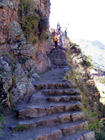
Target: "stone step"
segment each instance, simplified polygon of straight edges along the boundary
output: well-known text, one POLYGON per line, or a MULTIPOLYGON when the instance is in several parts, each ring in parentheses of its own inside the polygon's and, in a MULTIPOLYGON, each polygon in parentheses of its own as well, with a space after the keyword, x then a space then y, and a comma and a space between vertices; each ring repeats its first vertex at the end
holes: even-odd
POLYGON ((80 90, 78 89, 73 88, 70 88, 66 89, 57 89, 53 90, 55 89, 49 90, 51 89, 43 90, 44 95, 49 96, 55 95, 56 96, 69 95, 80 95, 80 90))
POLYGON ((60 140, 95 140, 95 135, 94 131, 93 131, 81 130, 83 131, 79 131, 74 134, 67 136, 62 137, 60 140))
POLYGON ((63 134, 63 135, 67 136, 66 135, 72 134, 80 130, 84 130, 88 129, 88 122, 87 121, 84 121, 80 122, 76 122, 76 125, 74 121, 74 124, 73 122, 71 126, 71 124, 66 124, 66 125, 64 128, 62 124, 61 130, 63 134), (70 125, 70 126, 69 127, 69 125, 70 125))
POLYGON ((67 67, 69 65, 56 65, 52 64, 53 69, 63 69, 67 67))
POLYGON ((56 89, 69 88, 76 88, 76 86, 72 83, 70 82, 68 83, 69 82, 65 83, 60 82, 62 83, 53 83, 43 84, 45 83, 40 84, 36 84, 34 85, 37 90, 44 89, 56 89))
POLYGON ((25 128, 30 128, 42 126, 52 126, 57 125, 63 123, 68 123, 77 121, 82 120, 84 120, 84 116, 85 116, 84 112, 78 111, 80 112, 72 112, 56 114, 48 116, 47 116, 40 118, 32 120, 19 121, 19 122, 16 126, 12 126, 12 129, 15 130, 16 130, 22 126, 25 128))
POLYGON ((53 96, 47 97, 47 100, 50 102, 64 102, 77 101, 81 101, 82 97, 81 95, 76 95, 74 96, 60 96, 62 97, 57 96, 53 96))
POLYGON ((71 103, 63 103, 59 104, 61 103, 57 104, 58 103, 54 104, 50 104, 49 106, 49 104, 45 106, 44 105, 42 106, 27 106, 27 107, 23 109, 17 110, 17 114, 18 118, 22 119, 31 118, 35 118, 42 117, 47 115, 51 115, 52 114, 65 112, 72 111, 80 111, 82 107, 82 104, 80 102, 77 102, 73 103, 69 104, 71 103))
MULTIPOLYGON (((82 121, 80 122, 72 123, 68 124, 58 125, 57 127, 53 132, 45 134, 46 135, 41 135, 37 137, 36 137, 33 139, 31 140, 59 140, 64 136, 76 133, 78 131, 83 130, 88 128, 88 122, 84 121, 82 121)), ((41 133, 41 128, 40 131, 41 133)), ((49 127, 48 128, 49 130, 49 127)))

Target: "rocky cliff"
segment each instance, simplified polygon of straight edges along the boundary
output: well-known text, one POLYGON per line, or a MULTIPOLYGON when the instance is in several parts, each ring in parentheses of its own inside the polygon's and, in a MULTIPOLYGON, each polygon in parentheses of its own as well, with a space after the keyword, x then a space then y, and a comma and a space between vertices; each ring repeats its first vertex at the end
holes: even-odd
POLYGON ((50 1, 48 0, 33 0, 35 1, 29 0, 1 0, 0 3, 0 88, 0 98, 1 104, 7 105, 10 107, 12 103, 16 102, 17 100, 21 99, 27 94, 28 94, 34 90, 34 88, 33 84, 39 77, 37 73, 40 73, 45 71, 51 68, 51 64, 50 60, 47 55, 50 51, 52 49, 52 45, 50 40, 49 25, 50 5, 50 1))
MULTIPOLYGON (((104 107, 100 102, 100 93, 95 83, 94 78, 91 73, 91 71, 93 68, 92 62, 91 62, 90 58, 89 58, 85 55, 83 53, 80 48, 76 43, 71 43, 73 42, 69 41, 69 47, 67 55, 67 58, 69 63, 72 67, 72 71, 68 72, 67 73, 67 78, 77 85, 81 90, 83 98, 83 99, 84 108, 88 117, 90 115, 90 118, 92 118, 92 112, 95 112, 99 118, 103 116, 104 114, 104 107), (91 113, 88 112, 89 109, 91 113)), ((89 121, 91 121, 90 119, 89 121)))

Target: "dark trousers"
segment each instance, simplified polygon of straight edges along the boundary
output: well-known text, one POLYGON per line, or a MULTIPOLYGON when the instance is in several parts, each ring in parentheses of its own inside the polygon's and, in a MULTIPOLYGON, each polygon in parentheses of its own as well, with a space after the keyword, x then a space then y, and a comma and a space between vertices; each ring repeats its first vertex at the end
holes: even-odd
POLYGON ((65 36, 67 39, 67 32, 65 30, 65 36))
POLYGON ((58 42, 56 40, 55 42, 55 48, 59 47, 58 46, 58 42))

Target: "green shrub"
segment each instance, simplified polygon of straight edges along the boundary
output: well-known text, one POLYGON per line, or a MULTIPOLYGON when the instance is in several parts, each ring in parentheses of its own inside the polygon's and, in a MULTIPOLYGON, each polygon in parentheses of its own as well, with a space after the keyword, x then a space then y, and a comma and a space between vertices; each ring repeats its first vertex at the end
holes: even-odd
POLYGON ((24 125, 21 124, 17 125, 14 129, 13 127, 13 132, 17 132, 24 131, 28 129, 30 129, 34 127, 34 125, 24 125))
POLYGON ((12 130, 15 132, 23 131, 29 128, 25 127, 27 126, 22 125, 18 125, 12 130))
POLYGON ((3 122, 4 124, 5 118, 3 114, 2 114, 0 114, 0 129, 4 128, 2 126, 3 122))
POLYGON ((89 130, 91 131, 95 131, 96 139, 97 140, 105 140, 105 121, 98 119, 97 120, 93 120, 93 122, 89 124, 89 130))
POLYGON ((84 55, 83 57, 83 61, 82 64, 85 68, 85 66, 88 67, 92 67, 93 66, 91 57, 89 56, 84 55))
POLYGON ((29 0, 21 0, 20 5, 19 11, 20 15, 20 24, 24 33, 25 37, 28 42, 33 44, 34 43, 36 42, 35 35, 35 31, 37 30, 40 20, 40 16, 34 12, 35 8, 37 7, 37 3, 35 1, 29 0))

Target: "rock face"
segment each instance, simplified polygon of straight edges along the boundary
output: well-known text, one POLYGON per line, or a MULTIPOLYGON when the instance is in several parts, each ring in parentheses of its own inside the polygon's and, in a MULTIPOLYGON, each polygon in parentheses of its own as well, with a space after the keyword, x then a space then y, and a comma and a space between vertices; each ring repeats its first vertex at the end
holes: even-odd
POLYGON ((17 21, 18 19, 18 10, 19 0, 7 1, 9 0, 3 0, 1 1, 0 2, 0 45, 6 43, 7 43, 8 39, 9 39, 10 25, 11 21, 17 21))
MULTIPOLYGON (((50 60, 47 55, 51 50, 52 48, 50 38, 48 42, 49 26, 50 4, 50 0, 46 1, 47 0, 34 0, 35 4, 34 9, 30 10, 32 14, 39 18, 38 22, 33 30, 35 30, 33 37, 37 38, 37 43, 32 44, 28 42, 24 31, 25 29, 19 24, 21 19, 20 10, 20 5, 22 1, 27 2, 27 0, 19 1, 21 0, 1 0, 0 3, 0 85, 1 89, 0 100, 1 102, 5 100, 4 104, 9 101, 11 100, 10 97, 12 98, 12 101, 15 102, 22 98, 26 95, 32 92, 34 89, 33 83, 40 79, 37 73, 41 73, 51 68, 51 64, 50 60), (6 96, 1 96, 4 95, 6 96)), ((30 13, 30 17, 26 20, 30 20, 28 19, 32 16, 30 13)), ((26 11, 23 12, 26 13, 26 11)))
POLYGON ((18 8, 19 0, 15 0, 10 2, 11 1, 5 0, 1 0, 0 3, 0 53, 8 51, 9 47, 7 44, 10 38, 9 33, 10 35, 10 25, 11 21, 17 21, 18 19, 18 8))
POLYGON ((44 54, 40 53, 41 54, 37 54, 36 57, 37 73, 41 73, 45 71, 47 70, 45 69, 49 70, 51 67, 51 62, 49 58, 44 54))
MULTIPOLYGON (((35 59, 33 60, 36 61, 38 60, 35 60, 37 53, 41 53, 45 55, 43 62, 43 64, 46 59, 47 55, 46 51, 47 52, 49 51, 49 47, 51 51, 51 47, 48 46, 48 44, 52 45, 50 44, 52 43, 44 43, 49 41, 47 40, 41 41, 41 38, 45 37, 46 39, 47 35, 42 35, 46 32, 48 32, 49 24, 50 6, 50 1, 42 0, 36 0, 34 4, 35 4, 34 9, 32 9, 31 14, 32 12, 34 16, 35 14, 40 19, 38 23, 35 28, 37 28, 37 30, 35 29, 36 30, 33 36, 36 36, 37 40, 38 43, 32 46, 33 45, 27 45, 25 37, 23 33, 21 28, 18 22, 22 19, 21 18, 19 14, 19 8, 20 0, 3 0, 1 1, 0 2, 0 53, 10 51, 8 50, 12 50, 15 55, 22 55, 29 56, 35 59), (35 33, 37 32, 41 33, 39 34, 35 33), (40 35, 40 39, 39 37, 40 35)), ((46 64, 43 71, 42 67, 40 71, 44 72, 47 68, 46 64)), ((49 59, 47 65, 51 66, 49 64, 49 59)), ((27 18, 30 18, 32 15, 29 15, 31 16, 27 18)), ((26 19, 28 20, 30 19, 26 19)))
MULTIPOLYGON (((12 97, 12 103, 17 101, 22 98, 27 94, 33 91, 34 89, 34 87, 31 81, 32 75, 31 77, 31 73, 25 70, 24 72, 24 70, 19 62, 17 62, 11 57, 10 59, 8 55, 2 55, 0 58, 0 86, 2 86, 0 97, 1 102, 2 100, 4 92, 6 95, 5 94, 6 98, 6 101, 2 104, 5 104, 10 96, 12 97), (30 73, 30 78, 28 78, 28 76, 30 73)), ((27 63, 26 65, 28 66, 27 63)), ((35 74, 35 71, 34 72, 35 74)))

